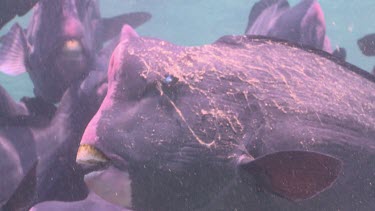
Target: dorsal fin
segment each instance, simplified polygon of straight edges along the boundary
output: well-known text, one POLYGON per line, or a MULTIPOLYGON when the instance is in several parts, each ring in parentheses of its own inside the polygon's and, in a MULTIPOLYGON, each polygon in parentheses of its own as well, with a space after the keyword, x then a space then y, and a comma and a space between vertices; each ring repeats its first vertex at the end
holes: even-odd
POLYGON ((319 4, 316 0, 303 0, 298 4, 281 15, 277 20, 273 27, 269 31, 268 35, 274 37, 309 46, 313 47, 317 49, 322 49, 324 44, 325 38, 325 22, 323 12, 319 4))

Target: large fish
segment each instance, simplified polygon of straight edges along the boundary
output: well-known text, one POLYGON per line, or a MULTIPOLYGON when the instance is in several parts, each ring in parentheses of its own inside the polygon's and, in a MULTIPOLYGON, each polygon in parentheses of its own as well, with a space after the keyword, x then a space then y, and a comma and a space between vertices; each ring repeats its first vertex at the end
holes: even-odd
POLYGON ((117 36, 121 29, 122 25, 126 23, 135 27, 141 25, 151 17, 148 13, 140 12, 126 14, 110 18, 101 18, 97 0, 41 0, 35 7, 34 12, 29 26, 25 31, 16 23, 7 34, 0 39, 2 45, 0 49, 0 71, 12 75, 16 75, 27 71, 29 74, 34 86, 34 92, 36 96, 53 103, 58 102, 65 91, 74 81, 81 80, 86 76, 88 72, 98 68, 97 59, 98 54, 105 42, 117 36))
POLYGON ((77 161, 90 172, 85 177, 91 181, 88 187, 107 200, 136 210, 375 210, 375 182, 375 79, 372 75, 325 52, 273 39, 256 36, 226 36, 213 44, 196 47, 180 47, 162 40, 137 37, 135 32, 129 27, 124 32, 122 40, 113 53, 108 72, 108 92, 100 108, 85 130, 77 156, 77 161), (114 167, 123 172, 122 179, 111 179, 101 176, 114 167), (101 183, 114 188, 111 195, 101 187, 101 183), (121 187, 123 194, 118 194, 116 187, 121 187))
POLYGON ((16 16, 22 16, 28 12, 39 0, 25 0, 21 1, 7 0, 0 0, 0 29, 8 22, 16 16))
POLYGON ((300 44, 307 45, 318 49, 322 49, 328 52, 332 51, 328 37, 326 35, 326 26, 323 12, 317 0, 303 0, 298 4, 291 8, 287 0, 261 0, 253 6, 249 16, 248 25, 245 32, 248 35, 260 35, 273 37, 286 40, 300 44))
MULTIPOLYGON (((17 115, 11 116, 0 116, 0 174, 2 181, 0 184, 0 209, 9 210, 24 210, 39 202, 54 200, 69 201, 83 200, 87 195, 87 188, 83 181, 84 171, 76 164, 75 159, 80 140, 85 127, 98 108, 105 94, 106 78, 105 71, 91 71, 83 83, 77 82, 69 88, 63 96, 61 101, 56 111, 51 119, 44 121, 29 121, 35 118, 39 118, 39 116, 28 115, 24 116, 17 115)), ((39 102, 34 102, 35 106, 39 102)))

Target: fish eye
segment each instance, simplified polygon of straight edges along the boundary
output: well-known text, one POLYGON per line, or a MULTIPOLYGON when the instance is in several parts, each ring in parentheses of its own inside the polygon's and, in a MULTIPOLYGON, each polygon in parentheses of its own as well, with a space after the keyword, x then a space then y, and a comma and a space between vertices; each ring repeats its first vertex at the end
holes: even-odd
POLYGON ((175 95, 176 90, 176 86, 175 86, 178 81, 178 78, 170 74, 166 74, 161 80, 156 80, 147 84, 145 89, 142 95, 143 97, 147 96, 160 95, 160 93, 163 93, 170 97, 175 95))
POLYGON ((170 87, 174 85, 178 82, 178 78, 177 78, 172 75, 168 74, 166 75, 165 76, 165 77, 162 82, 164 86, 170 87))
POLYGON ((171 75, 167 75, 164 80, 165 83, 167 84, 171 83, 173 79, 171 75))

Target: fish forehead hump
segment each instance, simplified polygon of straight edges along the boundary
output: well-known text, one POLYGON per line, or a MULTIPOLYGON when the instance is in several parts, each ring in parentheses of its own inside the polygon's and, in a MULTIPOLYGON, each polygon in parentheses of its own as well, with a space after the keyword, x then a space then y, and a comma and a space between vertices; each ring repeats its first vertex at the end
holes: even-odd
MULTIPOLYGON (((375 94, 369 90, 374 89, 374 77, 354 66, 339 60, 324 52, 272 39, 255 36, 237 36, 223 38, 214 44, 200 47, 179 47, 161 40, 142 38, 137 39, 132 42, 120 44, 116 51, 117 59, 114 63, 120 63, 109 69, 109 81, 125 81, 125 77, 112 77, 116 74, 120 75, 128 70, 121 67, 121 60, 127 55, 135 55, 144 63, 141 75, 147 79, 162 79, 168 74, 175 76, 182 82, 186 83, 193 88, 206 88, 204 81, 215 77, 222 87, 226 81, 220 79, 227 78, 241 82, 245 86, 237 88, 241 91, 247 90, 259 99, 264 99, 272 104, 280 103, 280 109, 301 113, 307 112, 303 110, 319 111, 330 114, 332 112, 336 116, 351 114, 360 116, 360 122, 368 126, 374 126, 374 115, 364 116, 360 113, 372 112, 375 106, 365 102, 372 102, 375 94), (272 82, 272 86, 261 82, 272 82)), ((229 85, 225 88, 236 87, 233 85, 229 85)))

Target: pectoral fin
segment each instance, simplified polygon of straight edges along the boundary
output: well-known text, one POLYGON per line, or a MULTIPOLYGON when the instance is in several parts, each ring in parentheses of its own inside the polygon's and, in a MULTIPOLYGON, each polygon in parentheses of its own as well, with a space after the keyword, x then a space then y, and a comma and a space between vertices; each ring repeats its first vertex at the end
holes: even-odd
POLYGON ((303 200, 314 197, 321 192, 332 186, 339 174, 342 168, 342 162, 339 160, 330 156, 315 152, 301 151, 281 151, 263 156, 251 161, 246 161, 239 165, 245 172, 254 176, 259 184, 267 190, 275 194, 293 201, 303 200))
POLYGON ((0 72, 10 75, 18 75, 22 73, 26 72, 25 58, 28 51, 27 42, 22 28, 18 24, 14 24, 10 30, 7 34, 0 38, 0 72))

